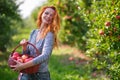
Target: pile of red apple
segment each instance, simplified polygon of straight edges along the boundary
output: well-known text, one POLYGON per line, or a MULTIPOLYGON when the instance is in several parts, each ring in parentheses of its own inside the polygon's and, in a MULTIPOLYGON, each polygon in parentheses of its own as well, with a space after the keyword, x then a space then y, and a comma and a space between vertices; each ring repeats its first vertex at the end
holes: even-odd
MULTIPOLYGON (((17 52, 14 52, 10 58, 9 57, 8 63, 9 67, 11 65, 16 65, 16 62, 13 60, 19 61, 17 62, 25 63, 33 59, 33 57, 32 57, 27 54, 21 54, 17 52)), ((32 67, 31 67, 21 71, 21 72, 28 73, 32 73, 36 72, 36 71, 39 66, 37 65, 32 67)), ((12 68, 12 67, 11 66, 11 68, 12 68)))
MULTIPOLYGON (((19 62, 24 63, 29 61, 33 59, 33 57, 29 57, 29 55, 25 54, 22 55, 17 52, 14 52, 12 56, 10 57, 13 59, 19 62)), ((12 64, 10 65, 14 65, 16 64, 12 64)))

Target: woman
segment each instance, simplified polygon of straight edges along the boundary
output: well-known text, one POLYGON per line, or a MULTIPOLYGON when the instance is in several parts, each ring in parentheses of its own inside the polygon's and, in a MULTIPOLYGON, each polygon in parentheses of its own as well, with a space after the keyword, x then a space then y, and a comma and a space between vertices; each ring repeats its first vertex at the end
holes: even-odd
POLYGON ((40 53, 41 51, 41 55, 37 56, 37 57, 30 61, 25 63, 21 63, 17 61, 15 62, 18 64, 10 66, 15 68, 13 69, 16 71, 20 71, 26 68, 39 64, 41 64, 39 69, 38 72, 31 74, 27 74, 23 73, 19 76, 19 80, 50 80, 50 74, 48 68, 48 62, 54 46, 57 46, 57 35, 58 31, 60 28, 60 19, 57 11, 55 7, 53 6, 46 6, 41 9, 41 10, 38 14, 37 23, 38 29, 33 30, 30 35, 30 37, 28 41, 24 39, 22 40, 21 40, 20 44, 21 44, 23 49, 23 53, 29 53, 30 55, 34 55, 36 54, 36 50, 32 47, 28 45, 27 46, 27 42, 29 42, 35 45, 39 51, 40 53))

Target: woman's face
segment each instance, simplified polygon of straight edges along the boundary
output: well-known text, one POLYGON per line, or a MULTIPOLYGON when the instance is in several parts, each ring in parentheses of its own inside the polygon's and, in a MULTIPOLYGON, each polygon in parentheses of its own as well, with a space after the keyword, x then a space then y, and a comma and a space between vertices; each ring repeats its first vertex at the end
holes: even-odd
POLYGON ((42 23, 46 24, 50 24, 52 22, 55 12, 52 8, 49 8, 45 9, 45 10, 42 15, 42 23))

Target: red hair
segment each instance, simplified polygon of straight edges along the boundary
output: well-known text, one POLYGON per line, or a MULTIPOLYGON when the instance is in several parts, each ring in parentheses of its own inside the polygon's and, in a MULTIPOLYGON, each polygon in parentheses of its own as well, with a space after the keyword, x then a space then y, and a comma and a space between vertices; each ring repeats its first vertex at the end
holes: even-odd
POLYGON ((41 9, 38 14, 37 21, 37 26, 38 28, 42 27, 40 26, 42 22, 42 18, 41 18, 44 11, 48 8, 50 8, 54 10, 55 12, 52 23, 47 25, 49 26, 48 27, 44 27, 44 30, 43 28, 41 35, 42 33, 42 38, 44 38, 48 32, 53 32, 54 36, 54 46, 57 46, 57 34, 60 28, 60 18, 58 14, 57 9, 53 6, 46 6, 42 8, 41 9))

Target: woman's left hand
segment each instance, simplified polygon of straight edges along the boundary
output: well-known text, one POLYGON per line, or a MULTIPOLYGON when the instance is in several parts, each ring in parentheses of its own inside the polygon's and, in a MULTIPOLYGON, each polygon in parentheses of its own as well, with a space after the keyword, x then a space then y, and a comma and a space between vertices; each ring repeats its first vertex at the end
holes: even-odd
POLYGON ((14 60, 16 63, 16 65, 10 65, 10 67, 12 67, 14 71, 20 72, 23 68, 22 65, 24 64, 18 61, 14 60))

